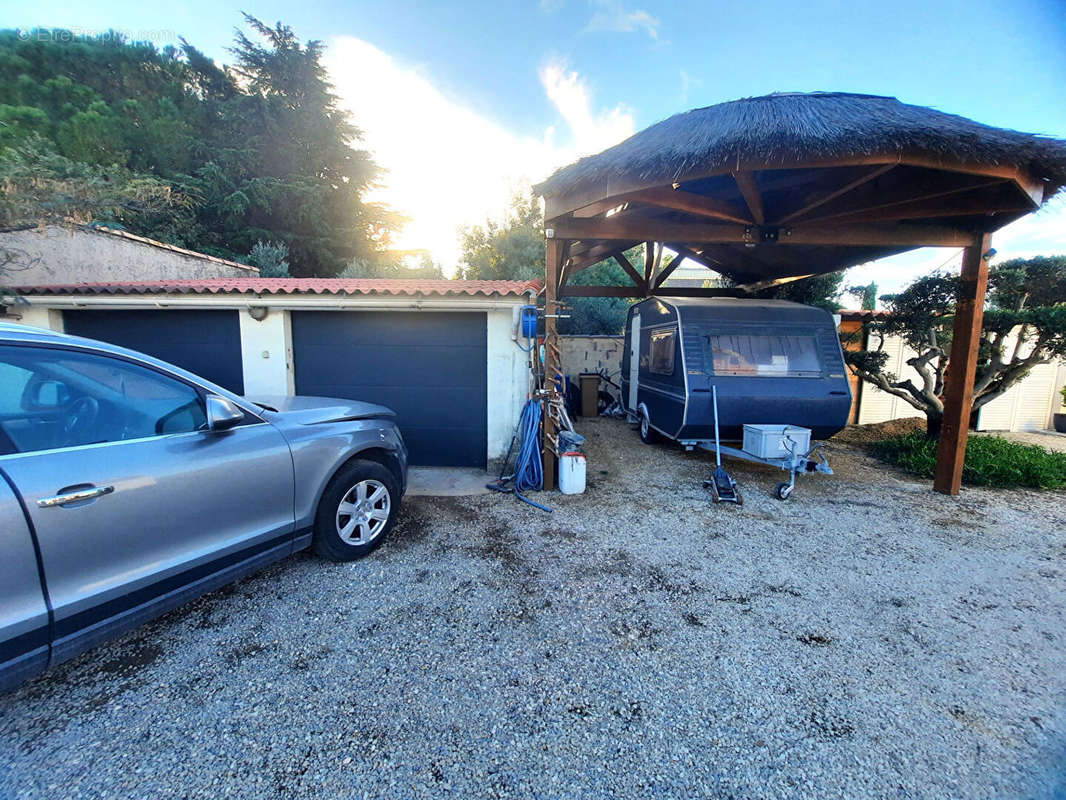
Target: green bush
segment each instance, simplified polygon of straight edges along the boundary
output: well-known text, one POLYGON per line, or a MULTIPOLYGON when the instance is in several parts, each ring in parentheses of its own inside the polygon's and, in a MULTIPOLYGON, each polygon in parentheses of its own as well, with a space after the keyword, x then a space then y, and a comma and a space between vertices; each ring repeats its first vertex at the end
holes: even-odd
MULTIPOLYGON (((963 480, 966 484, 1005 488, 1018 486, 1044 489, 1057 489, 1066 487, 1066 453, 1049 451, 1039 446, 1022 444, 997 436, 972 436, 968 443, 963 470, 963 480)), ((931 477, 935 471, 937 452, 937 442, 927 440, 923 432, 914 432, 873 443, 871 448, 879 458, 922 476, 931 477)))

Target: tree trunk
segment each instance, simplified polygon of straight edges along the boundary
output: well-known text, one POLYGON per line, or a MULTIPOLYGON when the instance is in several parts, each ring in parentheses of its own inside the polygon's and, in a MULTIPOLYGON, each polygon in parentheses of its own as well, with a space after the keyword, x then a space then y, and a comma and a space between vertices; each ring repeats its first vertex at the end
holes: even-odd
POLYGON ((943 419, 942 415, 927 412, 927 421, 926 438, 931 441, 938 440, 940 436, 943 419))

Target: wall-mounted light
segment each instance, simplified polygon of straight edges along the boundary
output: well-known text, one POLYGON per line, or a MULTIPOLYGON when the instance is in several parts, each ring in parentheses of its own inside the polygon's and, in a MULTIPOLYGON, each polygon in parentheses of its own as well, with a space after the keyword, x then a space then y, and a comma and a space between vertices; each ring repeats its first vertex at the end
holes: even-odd
POLYGON ((984 261, 988 261, 992 259, 997 253, 996 249, 991 248, 983 254, 982 258, 984 261))
POLYGON ((260 321, 264 320, 268 316, 269 308, 265 306, 249 306, 247 310, 248 314, 253 320, 260 321))

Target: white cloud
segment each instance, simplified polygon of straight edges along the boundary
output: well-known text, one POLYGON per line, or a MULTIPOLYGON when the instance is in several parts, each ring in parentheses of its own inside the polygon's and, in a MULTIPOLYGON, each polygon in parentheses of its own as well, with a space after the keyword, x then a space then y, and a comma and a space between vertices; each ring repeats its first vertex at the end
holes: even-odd
POLYGON ((541 73, 543 86, 568 127, 564 138, 553 128, 547 128, 541 138, 518 135, 442 93, 422 70, 399 62, 369 43, 352 37, 341 37, 331 42, 325 61, 342 104, 365 134, 362 144, 388 172, 370 198, 388 204, 411 219, 396 241, 399 249, 425 248, 450 271, 459 258, 458 228, 500 215, 516 190, 547 175, 582 154, 598 151, 633 133, 633 118, 621 108, 594 114, 589 91, 577 75, 557 67, 546 67, 541 73))
POLYGON ((690 90, 702 86, 702 80, 692 75, 682 68, 680 71, 681 87, 680 100, 682 105, 687 104, 690 90))
POLYGON ((628 137, 634 132, 634 118, 622 105, 597 114, 592 111, 592 100, 588 88, 576 72, 568 71, 559 64, 549 64, 540 71, 541 82, 547 95, 568 125, 574 141, 573 149, 578 156, 595 153, 628 137))
POLYGON ((660 21, 648 12, 642 9, 626 9, 620 0, 590 0, 596 10, 585 29, 590 31, 627 32, 644 31, 652 40, 658 40, 660 21))

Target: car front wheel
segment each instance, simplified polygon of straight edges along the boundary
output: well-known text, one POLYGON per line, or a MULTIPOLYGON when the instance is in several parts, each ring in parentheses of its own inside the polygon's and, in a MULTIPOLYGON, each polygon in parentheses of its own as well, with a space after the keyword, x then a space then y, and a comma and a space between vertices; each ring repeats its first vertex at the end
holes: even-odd
POLYGON ((399 487, 394 475, 383 465, 372 461, 356 460, 346 465, 333 477, 323 494, 316 516, 313 537, 313 547, 318 554, 333 561, 351 561, 367 555, 379 545, 393 526, 399 509, 400 499, 399 487))

